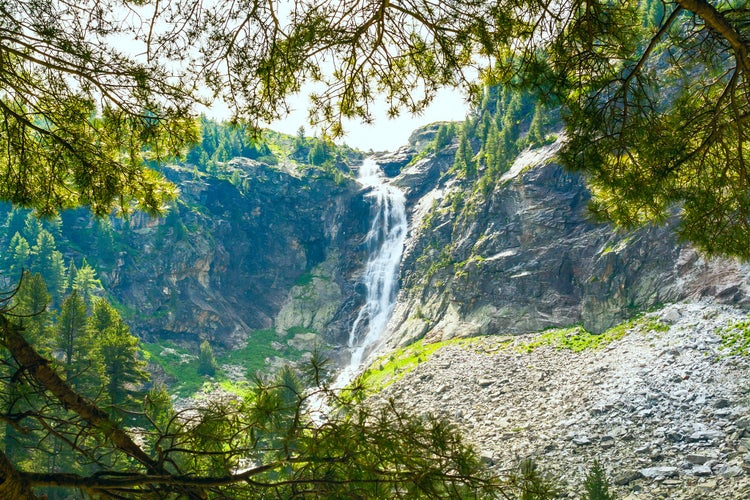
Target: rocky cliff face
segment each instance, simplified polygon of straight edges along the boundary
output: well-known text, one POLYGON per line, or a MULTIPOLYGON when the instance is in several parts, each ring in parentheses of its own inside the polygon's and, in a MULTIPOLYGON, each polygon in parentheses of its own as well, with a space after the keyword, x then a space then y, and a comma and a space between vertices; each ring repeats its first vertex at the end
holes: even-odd
MULTIPOLYGON (((333 343, 346 338, 348 317, 355 313, 360 297, 355 287, 363 256, 360 246, 367 230, 369 207, 355 181, 349 178, 335 182, 333 177, 312 168, 302 172, 292 172, 245 159, 236 159, 229 166, 241 173, 239 186, 211 176, 196 177, 191 168, 169 167, 165 173, 181 190, 180 202, 165 219, 153 219, 140 215, 125 221, 116 221, 116 259, 108 262, 106 258, 96 263, 108 291, 131 315, 129 319, 135 331, 144 338, 209 338, 230 347, 244 341, 251 330, 275 327, 314 330, 333 343)), ((85 225, 88 218, 82 218, 78 224, 85 225)))
MULTIPOLYGON (((740 306, 748 305, 750 293, 749 267, 731 261, 707 260, 674 239, 668 227, 648 227, 627 234, 590 220, 586 207, 589 196, 582 179, 552 161, 559 143, 523 153, 493 189, 480 196, 472 182, 452 172, 456 143, 430 153, 429 143, 439 127, 432 126, 416 132, 409 146, 377 158, 385 173, 406 192, 411 227, 401 267, 401 293, 386 335, 390 345, 403 345, 421 337, 433 340, 484 334, 515 334, 580 323, 593 332, 601 331, 635 313, 666 302, 707 297, 740 306)), ((181 202, 164 220, 135 216, 128 221, 116 221, 114 251, 100 252, 94 247, 86 255, 100 255, 97 265, 112 296, 129 312, 131 325, 143 337, 208 337, 229 347, 243 342, 250 331, 263 328, 321 334, 330 343, 344 345, 354 316, 362 302, 362 288, 358 282, 367 257, 362 244, 369 225, 369 206, 358 184, 350 177, 338 178, 316 169, 294 171, 239 158, 229 164, 234 183, 181 167, 170 167, 165 173, 181 188, 181 202)), ((76 224, 91 225, 83 216, 76 224)))
POLYGON ((616 231, 610 225, 593 222, 585 209, 590 196, 579 175, 565 171, 553 158, 559 142, 540 149, 524 152, 491 193, 482 198, 470 193, 470 183, 451 174, 452 148, 428 155, 403 169, 394 181, 405 187, 411 209, 410 234, 402 265, 402 292, 389 328, 390 345, 402 345, 422 337, 436 341, 458 336, 533 332, 549 327, 582 323, 589 331, 599 332, 636 313, 662 303, 700 297, 712 297, 719 301, 746 307, 750 299, 749 267, 722 259, 706 260, 688 246, 676 241, 668 227, 647 227, 631 232, 616 231))

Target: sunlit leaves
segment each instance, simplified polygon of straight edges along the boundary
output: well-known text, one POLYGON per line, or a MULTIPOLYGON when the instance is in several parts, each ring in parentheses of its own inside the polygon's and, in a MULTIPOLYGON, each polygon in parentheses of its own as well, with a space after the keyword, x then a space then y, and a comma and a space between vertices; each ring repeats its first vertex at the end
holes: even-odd
POLYGON ((745 243, 750 237, 750 207, 748 203, 747 124, 750 108, 748 84, 741 52, 734 51, 733 30, 746 31, 746 12, 721 5, 729 26, 701 16, 685 7, 652 0, 639 7, 636 3, 576 2, 579 14, 564 22, 550 45, 529 44, 536 49, 512 54, 507 64, 513 64, 521 83, 530 85, 561 104, 569 139, 561 156, 566 165, 586 174, 595 197, 591 204, 595 213, 628 228, 648 222, 662 222, 679 215, 678 234, 706 251, 749 258, 750 251, 745 243))
POLYGON ((99 215, 109 214, 113 209, 128 211, 138 207, 158 212, 174 195, 173 188, 161 177, 145 171, 145 160, 164 161, 181 153, 197 137, 190 107, 197 101, 192 94, 195 85, 188 80, 178 81, 166 68, 164 59, 143 62, 125 40, 138 38, 141 27, 136 14, 105 0, 88 0, 72 3, 42 0, 33 2, 3 3, 0 27, 0 142, 0 197, 18 205, 36 208, 44 216, 63 208, 85 205, 99 215))

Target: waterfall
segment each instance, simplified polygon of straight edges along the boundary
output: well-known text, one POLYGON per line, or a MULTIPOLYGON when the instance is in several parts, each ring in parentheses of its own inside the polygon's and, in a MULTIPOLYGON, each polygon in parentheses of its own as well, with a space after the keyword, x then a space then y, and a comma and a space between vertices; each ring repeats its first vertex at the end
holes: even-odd
POLYGON ((366 239, 366 245, 369 255, 363 280, 366 290, 366 301, 352 325, 348 341, 351 359, 337 379, 334 386, 343 387, 353 378, 370 353, 369 349, 375 347, 382 337, 395 304, 398 288, 398 280, 400 263, 407 231, 407 222, 404 193, 399 189, 389 184, 374 160, 365 158, 359 171, 358 182, 371 190, 366 196, 373 199, 372 220, 366 239))

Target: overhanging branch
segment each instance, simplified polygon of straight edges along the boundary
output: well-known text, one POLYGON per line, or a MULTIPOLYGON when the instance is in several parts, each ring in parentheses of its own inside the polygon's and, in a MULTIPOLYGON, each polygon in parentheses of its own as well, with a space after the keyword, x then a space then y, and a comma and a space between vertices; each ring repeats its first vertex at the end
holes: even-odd
POLYGON ((733 50, 739 67, 744 71, 750 73, 750 52, 748 46, 748 42, 727 20, 723 13, 719 12, 716 8, 705 0, 676 0, 677 4, 687 10, 692 12, 703 20, 707 26, 714 30, 729 43, 733 50))

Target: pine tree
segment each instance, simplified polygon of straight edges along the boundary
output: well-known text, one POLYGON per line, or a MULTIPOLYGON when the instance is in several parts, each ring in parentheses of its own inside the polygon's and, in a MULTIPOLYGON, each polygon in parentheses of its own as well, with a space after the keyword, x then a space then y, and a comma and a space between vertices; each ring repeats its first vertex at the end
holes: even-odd
POLYGON ((85 258, 84 258, 80 267, 72 278, 72 290, 76 291, 86 305, 90 304, 92 296, 102 290, 102 286, 101 282, 96 276, 96 270, 88 264, 85 258))
POLYGON ((66 273, 66 277, 65 286, 63 293, 66 294, 72 290, 75 277, 78 271, 75 262, 75 260, 71 257, 66 273))
POLYGON ((43 229, 40 220, 35 216, 33 212, 28 212, 24 224, 24 228, 22 232, 23 236, 30 242, 35 242, 41 230, 43 229))
POLYGON ((211 346, 206 338, 200 345, 199 356, 199 363, 198 372, 199 374, 213 377, 216 373, 217 365, 211 346))
POLYGON ((96 299, 94 303, 92 315, 89 319, 89 325, 97 342, 108 383, 107 390, 109 399, 112 404, 118 406, 130 406, 137 401, 138 387, 149 379, 148 375, 144 370, 146 364, 142 359, 138 338, 132 335, 129 328, 124 322, 117 311, 103 299, 96 299))
POLYGON ((324 140, 315 139, 309 151, 308 156, 308 162, 313 165, 319 166, 323 164, 324 162, 330 158, 330 154, 329 149, 326 144, 324 140))
POLYGON ((41 274, 49 289, 55 302, 58 303, 62 296, 66 285, 65 280, 66 271, 62 255, 56 248, 56 243, 52 234, 43 229, 39 231, 35 245, 31 250, 32 262, 31 266, 32 270, 41 274))
POLYGON ((453 124, 442 124, 438 129, 434 141, 434 149, 438 151, 450 144, 453 139, 455 132, 453 124))
POLYGON ((7 242, 17 233, 22 233, 24 227, 26 216, 26 211, 14 207, 8 214, 5 220, 4 235, 5 242, 7 242))
POLYGON ((300 126, 294 139, 292 150, 292 156, 297 159, 306 158, 309 151, 309 145, 307 139, 305 135, 305 130, 303 126, 300 126))
POLYGON ((33 343, 41 350, 46 350, 49 342, 47 336, 51 320, 49 309, 51 298, 43 277, 38 273, 31 273, 27 271, 24 275, 19 288, 13 298, 14 304, 14 314, 24 317, 24 332, 28 340, 33 343))
POLYGON ((56 327, 54 346, 61 356, 61 360, 66 379, 77 390, 89 397, 95 399, 100 397, 102 388, 106 381, 102 359, 102 354, 88 325, 86 303, 75 288, 63 301, 56 327))
POLYGON ((494 179, 503 170, 501 164, 501 158, 503 158, 501 148, 498 128, 494 120, 490 124, 488 129, 487 138, 483 145, 482 151, 486 168, 487 175, 489 175, 494 179))
POLYGON ((455 157, 454 168, 468 179, 472 179, 476 176, 477 168, 474 158, 474 153, 469 140, 469 134, 465 125, 464 128, 459 138, 459 142, 455 157))
POLYGON ((175 414, 170 395, 163 383, 157 383, 149 391, 144 398, 145 413, 158 430, 162 433, 167 429, 175 414))
POLYGON ((543 145, 546 141, 546 137, 544 119, 545 121, 546 110, 542 104, 538 102, 535 108, 533 117, 529 129, 527 141, 530 146, 538 146, 543 145))
POLYGON ((28 242, 20 233, 16 232, 11 239, 8 246, 8 267, 10 276, 17 278, 21 276, 22 270, 29 269, 31 261, 31 248, 28 242))
POLYGON ((586 478, 584 484, 586 494, 583 498, 583 500, 615 500, 615 495, 609 491, 609 482, 604 471, 597 459, 595 460, 593 465, 586 478))

